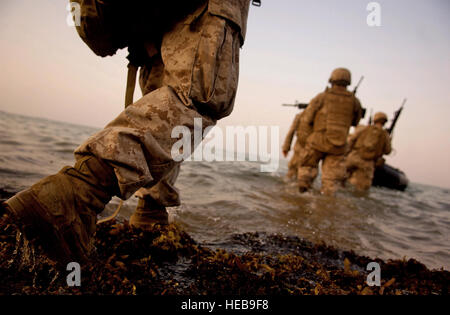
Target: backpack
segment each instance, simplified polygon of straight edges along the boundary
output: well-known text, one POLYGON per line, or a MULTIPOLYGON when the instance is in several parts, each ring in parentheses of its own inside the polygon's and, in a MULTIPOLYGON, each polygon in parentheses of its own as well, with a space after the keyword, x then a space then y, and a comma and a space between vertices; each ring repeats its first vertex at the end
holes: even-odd
POLYGON ((162 34, 168 30, 179 20, 206 2, 206 0, 173 0, 169 1, 109 0, 70 0, 71 4, 78 4, 80 17, 79 23, 76 27, 79 36, 96 55, 103 57, 114 55, 118 50, 128 47, 129 54, 127 58, 129 60, 127 84, 125 102, 126 107, 132 103, 136 82, 138 67, 143 66, 150 57, 145 45, 151 43, 156 47, 161 40, 162 34))
POLYGON ((327 107, 326 112, 327 112, 326 123, 326 137, 331 144, 338 147, 346 145, 350 127, 351 127, 355 110, 355 99, 352 93, 348 91, 334 91, 331 89, 325 92, 324 102, 327 107))
POLYGON ((127 47, 132 50, 136 51, 140 58, 136 58, 135 64, 139 66, 143 62, 142 58, 145 53, 143 46, 143 41, 158 41, 161 37, 163 32, 168 30, 178 20, 199 6, 204 0, 141 1, 135 0, 70 0, 71 3, 75 3, 79 6, 80 16, 79 23, 76 27, 78 33, 81 38, 96 55, 103 57, 114 55, 118 50, 127 47))
POLYGON ((379 129, 373 126, 369 126, 363 133, 360 138, 358 146, 360 155, 364 160, 373 160, 377 159, 380 155, 382 150, 383 143, 382 138, 383 134, 381 133, 384 131, 379 129))

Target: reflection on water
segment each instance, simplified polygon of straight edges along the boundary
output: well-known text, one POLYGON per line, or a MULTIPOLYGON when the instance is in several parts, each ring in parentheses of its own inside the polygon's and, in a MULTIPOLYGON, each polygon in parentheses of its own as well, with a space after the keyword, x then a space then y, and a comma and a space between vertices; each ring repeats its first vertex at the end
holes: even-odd
MULTIPOLYGON (((322 196, 316 191, 299 195, 295 183, 284 182, 285 164, 274 174, 260 173, 259 164, 246 162, 232 163, 212 163, 190 162, 184 164, 177 185, 182 193, 182 206, 169 210, 171 217, 182 225, 196 240, 210 245, 223 244, 234 234, 253 232, 282 233, 301 237, 316 242, 322 242, 347 250, 351 249, 360 254, 385 258, 415 258, 433 268, 450 267, 450 196, 448 190, 413 183, 405 193, 385 189, 373 188, 369 197, 358 197, 349 191, 340 192, 335 198, 322 196)), ((97 130, 91 128, 27 117, 0 112, 0 188, 13 191, 25 188, 46 175, 56 172, 64 165, 73 164, 73 151, 79 143, 97 130)), ((137 203, 133 198, 126 202, 122 215, 129 216, 137 203)), ((104 213, 112 213, 119 202, 115 198, 104 213)))

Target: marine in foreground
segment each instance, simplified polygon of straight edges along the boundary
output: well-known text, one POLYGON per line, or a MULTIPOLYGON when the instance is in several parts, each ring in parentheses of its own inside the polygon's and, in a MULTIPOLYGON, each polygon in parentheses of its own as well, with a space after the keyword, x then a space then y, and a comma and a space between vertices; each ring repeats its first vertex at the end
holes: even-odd
MULTIPOLYGON (((194 130, 194 119, 202 119, 203 128, 215 125, 216 121, 232 113, 237 89, 239 70, 239 51, 244 42, 250 0, 223 1, 206 0, 191 2, 182 6, 186 11, 176 13, 177 19, 157 34, 152 33, 140 43, 128 43, 131 57, 135 57, 134 49, 140 48, 148 63, 142 68, 140 81, 146 94, 138 101, 130 105, 114 120, 101 131, 92 136, 75 151, 76 162, 74 167, 65 167, 57 174, 47 177, 8 200, 4 205, 8 213, 15 219, 27 238, 41 246, 50 257, 62 263, 74 261, 81 262, 88 260, 94 248, 94 235, 96 231, 97 214, 101 213, 114 195, 126 200, 142 188, 146 189, 144 204, 140 203, 131 221, 134 227, 149 229, 158 217, 164 219, 165 206, 178 202, 178 192, 173 186, 180 164, 172 159, 171 148, 175 141, 170 135, 175 126, 183 126, 194 130)), ((92 7, 86 2, 87 7, 82 11, 88 21, 97 16, 89 16, 106 4, 100 1, 92 7)), ((87 42, 89 35, 88 28, 82 28, 82 38, 87 42)), ((115 53, 115 46, 111 53, 107 50, 101 53, 107 55, 115 53)))

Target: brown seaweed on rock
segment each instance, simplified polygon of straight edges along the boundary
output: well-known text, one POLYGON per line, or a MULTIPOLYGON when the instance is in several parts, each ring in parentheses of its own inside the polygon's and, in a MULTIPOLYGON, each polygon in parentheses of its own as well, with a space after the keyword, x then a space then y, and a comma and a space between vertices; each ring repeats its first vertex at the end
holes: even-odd
POLYGON ((229 241, 233 244, 227 247, 240 249, 232 252, 221 249, 214 249, 199 245, 176 225, 170 225, 166 227, 156 226, 149 233, 131 228, 127 222, 113 222, 100 225, 96 235, 96 253, 89 265, 81 266, 81 287, 68 287, 66 281, 68 271, 60 269, 52 262, 29 249, 8 216, 3 214, 0 224, 0 295, 21 294, 130 295, 325 295, 369 294, 382 295, 419 294, 448 294, 449 271, 431 271, 415 260, 386 262, 359 256, 352 252, 343 252, 323 244, 317 245, 295 237, 254 233, 233 236, 229 241), (367 286, 366 279, 368 273, 365 269, 368 263, 373 261, 380 263, 382 271, 382 287, 376 288, 367 286))

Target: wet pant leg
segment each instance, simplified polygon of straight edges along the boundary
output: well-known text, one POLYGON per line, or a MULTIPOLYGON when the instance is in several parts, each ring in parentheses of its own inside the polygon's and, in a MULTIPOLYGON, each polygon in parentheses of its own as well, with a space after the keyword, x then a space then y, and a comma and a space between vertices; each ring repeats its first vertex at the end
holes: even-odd
POLYGON ((361 191, 365 191, 369 190, 372 184, 375 168, 375 162, 368 160, 363 160, 356 152, 352 152, 348 157, 346 162, 348 182, 358 190, 361 191))
POLYGON ((321 192, 326 195, 334 195, 335 193, 345 180, 346 174, 345 155, 335 155, 327 154, 323 160, 322 173, 322 185, 321 192))
POLYGON ((310 189, 314 181, 318 174, 318 168, 320 160, 321 160, 325 154, 307 145, 303 151, 300 159, 298 171, 298 182, 299 188, 310 189))
POLYGON ((297 141, 295 142, 293 156, 289 162, 288 165, 288 170, 287 177, 293 179, 299 178, 298 177, 298 170, 301 157, 301 154, 302 148, 299 142, 297 141))

